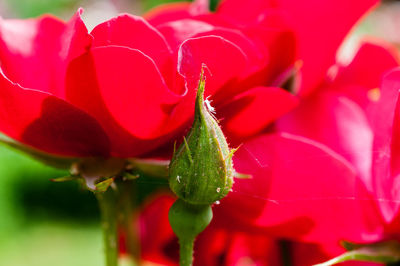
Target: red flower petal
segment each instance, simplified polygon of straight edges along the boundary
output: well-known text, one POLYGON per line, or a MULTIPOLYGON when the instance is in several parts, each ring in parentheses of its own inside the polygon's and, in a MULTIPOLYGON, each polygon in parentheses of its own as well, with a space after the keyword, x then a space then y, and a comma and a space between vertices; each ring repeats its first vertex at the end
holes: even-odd
POLYGON ((378 3, 378 0, 360 0, 356 1, 338 0, 321 1, 317 0, 303 1, 281 0, 272 0, 268 1, 252 0, 247 1, 245 5, 241 0, 224 0, 218 10, 218 14, 229 17, 243 25, 253 25, 259 23, 264 23, 270 19, 267 16, 271 8, 275 8, 284 12, 290 21, 290 26, 294 29, 297 39, 297 59, 303 61, 302 74, 302 81, 301 94, 309 94, 322 81, 325 76, 327 69, 334 63, 337 50, 343 40, 349 31, 365 12, 373 6, 378 3))
POLYGON ((148 21, 153 25, 159 25, 167 22, 179 20, 187 18, 194 16, 208 13, 209 9, 208 7, 209 5, 208 0, 196 0, 191 3, 185 2, 177 3, 173 3, 160 5, 151 10, 143 16, 148 21))
POLYGON ((59 38, 63 31, 65 26, 63 22, 55 18, 46 16, 38 19, 18 20, 0 20, 1 41, 0 54, 1 66, 4 72, 9 78, 25 87, 50 91, 51 70, 55 66, 49 67, 54 61, 57 54, 55 50, 60 49, 59 38))
POLYGON ((187 18, 189 19, 183 19, 171 21, 165 23, 158 26, 157 25, 157 29, 163 34, 174 51, 178 49, 182 42, 194 36, 199 33, 204 32, 208 32, 214 29, 214 26, 205 22, 187 18))
POLYGON ((282 85, 275 82, 289 69, 295 65, 296 49, 296 39, 293 31, 286 28, 266 27, 257 27, 246 29, 246 34, 255 41, 259 42, 259 46, 264 47, 269 55, 268 61, 264 71, 259 73, 257 79, 259 84, 264 84, 265 86, 278 85, 282 85))
POLYGON ((34 90, 25 89, 16 84, 12 83, 1 74, 0 79, 0 131, 12 138, 23 143, 34 147, 38 150, 58 155, 79 157, 90 156, 109 156, 109 141, 101 127, 91 116, 71 105, 55 97, 45 93, 34 90))
POLYGON ((66 64, 73 58, 85 52, 90 45, 91 39, 84 24, 80 16, 83 10, 79 10, 75 16, 67 23, 65 23, 55 18, 47 16, 38 19, 18 20, 0 20, 0 60, 2 63, 1 67, 4 72, 11 80, 20 84, 25 87, 39 90, 49 92, 62 98, 64 95, 64 83, 66 64))
POLYGON ((222 119, 222 125, 225 132, 227 132, 230 141, 237 140, 243 141, 245 138, 253 135, 263 130, 266 126, 277 118, 293 109, 298 103, 298 99, 290 93, 279 88, 269 87, 257 87, 238 95, 225 105, 219 107, 217 115, 222 119))
POLYGON ((234 21, 240 25, 247 25, 255 23, 259 21, 262 17, 267 9, 271 7, 270 1, 252 0, 247 1, 244 4, 243 1, 237 0, 223 0, 220 4, 217 9, 217 14, 227 17, 234 21))
POLYGON ((112 45, 123 46, 139 50, 154 60, 161 71, 166 67, 172 68, 171 65, 166 66, 172 55, 169 47, 164 37, 153 27, 141 17, 133 16, 128 14, 124 14, 96 26, 91 33, 94 38, 93 46, 107 46, 112 45))
POLYGON ((278 266, 283 265, 281 259, 279 246, 277 242, 263 235, 240 233, 229 233, 231 236, 231 241, 229 244, 228 250, 226 252, 226 258, 225 265, 241 265, 278 266))
POLYGON ((360 176, 369 190, 371 191, 371 168, 372 150, 373 134, 368 121, 363 111, 358 105, 339 93, 333 92, 324 92, 316 95, 302 102, 300 106, 277 121, 277 127, 280 131, 302 136, 322 143, 330 148, 348 160, 351 164, 355 166, 360 176))
POLYGON ((96 47, 88 53, 73 61, 70 66, 67 76, 67 98, 70 102, 92 114, 101 124, 111 139, 113 150, 116 156, 135 156, 151 149, 160 144, 160 137, 165 140, 165 136, 171 129, 178 126, 170 115, 171 109, 182 98, 170 91, 166 86, 154 62, 140 51, 118 46, 96 47))
POLYGON ((341 157, 326 147, 310 140, 286 134, 278 135, 264 135, 244 144, 235 155, 234 159, 236 171, 251 174, 254 178, 243 180, 236 180, 232 191, 226 199, 221 200, 220 209, 226 216, 226 220, 238 226, 242 223, 244 230, 265 230, 272 234, 283 237, 290 237, 310 241, 336 241, 341 238, 353 241, 369 240, 374 237, 377 216, 364 219, 361 207, 371 207, 375 203, 362 195, 365 190, 357 179, 353 168, 341 157))
POLYGON ((140 215, 139 221, 140 227, 141 253, 142 259, 143 260, 164 265, 176 265, 179 255, 179 245, 177 240, 168 221, 168 215, 169 209, 174 202, 174 198, 168 195, 161 195, 150 202, 146 205, 140 215))
POLYGON ((382 78, 385 72, 395 67, 399 66, 400 61, 396 50, 388 44, 382 42, 378 43, 376 42, 366 42, 362 44, 357 53, 349 65, 344 66, 340 65, 337 66, 337 73, 333 81, 328 85, 345 94, 360 105, 368 115, 371 110, 367 107, 378 100, 370 95, 369 90, 378 88, 381 84, 382 78))
POLYGON ((322 80, 325 76, 327 70, 334 62, 338 48, 354 24, 359 20, 361 16, 373 6, 378 3, 378 0, 356 0, 358 1, 336 0, 323 1, 315 0, 303 1, 281 0, 275 0, 276 7, 285 11, 290 19, 297 36, 298 51, 297 58, 303 61, 303 66, 301 70, 302 76, 302 82, 301 93, 304 94, 310 93, 322 80))
POLYGON ((250 69, 247 71, 251 73, 259 70, 267 64, 268 60, 268 53, 265 47, 260 47, 255 44, 250 38, 246 36, 238 30, 220 27, 216 27, 206 32, 207 31, 200 32, 192 37, 199 37, 212 35, 216 36, 220 36, 226 40, 231 42, 239 47, 247 57, 249 61, 249 67, 254 69, 250 69))
MULTIPOLYGON (((186 86, 190 93, 193 93, 197 87, 201 71, 202 65, 206 65, 205 75, 207 76, 206 83, 205 94, 206 96, 215 95, 218 90, 222 90, 223 86, 239 77, 245 71, 248 61, 248 59, 241 49, 233 43, 221 37, 215 36, 205 36, 186 40, 180 47, 178 58, 178 71, 186 80, 186 86)), ((213 98, 214 102, 219 100, 213 98)))
POLYGON ((380 100, 376 105, 374 111, 375 117, 373 117, 373 127, 375 135, 373 146, 373 167, 372 169, 375 197, 378 202, 385 221, 389 223, 400 210, 399 193, 398 187, 400 186, 398 177, 400 165, 399 164, 399 124, 400 122, 399 117, 400 112, 399 103, 400 69, 397 69, 386 76, 382 84, 381 89, 380 100))

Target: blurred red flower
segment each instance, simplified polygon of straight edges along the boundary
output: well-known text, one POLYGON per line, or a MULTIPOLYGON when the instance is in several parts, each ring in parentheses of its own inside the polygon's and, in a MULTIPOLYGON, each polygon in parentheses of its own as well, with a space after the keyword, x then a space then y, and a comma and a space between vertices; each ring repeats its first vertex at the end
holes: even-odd
POLYGON ((389 228, 387 224, 398 224, 394 218, 399 215, 396 180, 398 167, 397 156, 398 151, 397 142, 398 113, 397 102, 400 84, 400 72, 392 69, 399 66, 400 61, 396 50, 383 43, 367 43, 362 44, 352 61, 346 65, 338 63, 331 69, 326 79, 317 90, 292 111, 277 120, 272 134, 260 135, 245 143, 236 154, 235 165, 238 171, 253 174, 253 180, 236 180, 232 192, 215 207, 216 213, 227 218, 224 226, 238 227, 251 232, 264 232, 277 237, 285 237, 301 241, 320 243, 339 243, 339 239, 354 242, 372 242, 384 239, 389 228))
MULTIPOLYGON (((272 238, 266 234, 262 234, 254 232, 245 232, 231 228, 226 228, 218 226, 218 220, 223 217, 215 217, 211 224, 196 240, 194 254, 195 254, 194 265, 208 265, 212 266, 235 265, 280 266, 286 265, 290 260, 290 265, 297 266, 309 266, 323 261, 340 254, 346 250, 335 243, 331 243, 320 245, 303 243, 276 238, 272 238)), ((172 266, 178 265, 179 258, 178 249, 178 241, 167 221, 169 209, 175 199, 167 194, 162 194, 154 197, 146 203, 141 212, 138 225, 140 229, 141 259, 143 264, 167 265, 172 266)), ((347 262, 339 264, 345 266, 375 266, 380 264, 361 262, 347 262)), ((125 253, 122 246, 122 253, 125 253)))

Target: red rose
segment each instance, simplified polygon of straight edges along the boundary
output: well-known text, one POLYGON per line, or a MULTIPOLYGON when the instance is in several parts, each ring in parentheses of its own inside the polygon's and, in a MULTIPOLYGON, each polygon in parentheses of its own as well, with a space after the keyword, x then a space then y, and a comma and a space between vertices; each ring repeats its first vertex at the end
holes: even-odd
MULTIPOLYGON (((271 69, 276 72, 273 66, 267 66, 268 48, 276 46, 279 40, 272 40, 268 43, 263 43, 241 31, 236 27, 203 9, 197 9, 209 19, 219 21, 214 23, 191 19, 170 18, 170 23, 155 28, 142 18, 129 15, 122 15, 98 25, 90 34, 81 19, 81 9, 67 24, 49 16, 28 20, 2 20, 0 26, 1 33, 0 46, 1 75, 0 116, 0 131, 18 142, 41 151, 55 155, 78 157, 94 156, 135 157, 153 150, 168 141, 172 142, 187 128, 192 117, 195 92, 202 63, 207 66, 208 75, 205 95, 211 95, 212 103, 223 117, 232 138, 251 136, 263 129, 267 124, 296 105, 297 101, 293 95, 275 86, 269 86, 276 75, 267 78, 265 74, 271 69), (245 130, 237 125, 242 122, 250 125, 245 130), (269 109, 259 114, 260 107, 266 105, 269 109), (259 113, 255 120, 254 113, 259 113)), ((281 72, 292 64, 291 51, 286 49, 281 55, 288 57, 287 63, 277 72, 281 72)), ((285 29, 274 27, 265 30, 278 31, 277 35, 291 34, 285 29)), ((288 42, 285 47, 294 45, 288 42)))
MULTIPOLYGON (((301 59, 306 70, 315 60, 304 55, 302 50, 329 43, 329 59, 333 55, 345 34, 362 13, 376 1, 360 1, 351 6, 352 10, 341 17, 341 23, 334 25, 336 35, 332 36, 330 19, 318 20, 318 25, 324 28, 333 41, 309 37, 313 31, 308 27, 319 18, 307 14, 308 7, 301 8, 288 1, 269 3, 261 8, 248 10, 248 14, 257 13, 257 19, 235 15, 243 6, 231 1, 224 1, 216 13, 209 13, 206 1, 198 1, 192 5, 184 4, 169 5, 145 15, 149 22, 139 17, 122 15, 99 25, 89 34, 80 17, 81 10, 68 22, 63 22, 49 16, 27 20, 0 20, 0 58, 1 64, 0 131, 18 142, 41 151, 55 155, 78 157, 95 156, 133 157, 142 155, 176 139, 189 124, 193 111, 194 94, 202 63, 208 67, 206 95, 210 95, 227 135, 234 144, 242 143, 244 139, 259 133, 272 121, 295 106, 298 100, 292 95, 279 87, 286 72, 293 67, 296 58, 301 59)), ((320 16, 341 14, 341 4, 333 0, 328 6, 324 5, 312 10, 320 16)), ((264 2, 255 1, 254 5, 246 4, 244 8, 251 9, 264 2)), ((315 55, 320 59, 327 52, 324 46, 324 51, 315 55)), ((327 68, 327 62, 321 69, 327 68)))

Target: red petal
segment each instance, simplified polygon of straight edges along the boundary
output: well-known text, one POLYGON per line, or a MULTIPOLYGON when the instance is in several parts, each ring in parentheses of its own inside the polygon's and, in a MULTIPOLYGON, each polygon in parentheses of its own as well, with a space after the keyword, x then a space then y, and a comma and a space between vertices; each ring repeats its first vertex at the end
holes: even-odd
POLYGON ((260 265, 277 266, 282 265, 282 258, 280 255, 280 251, 278 243, 272 239, 269 238, 264 235, 253 234, 239 233, 230 233, 231 237, 226 256, 226 265, 260 265))
POLYGON ((302 102, 300 106, 277 121, 277 127, 280 131, 302 136, 319 142, 324 144, 348 160, 351 164, 355 166, 360 176, 369 190, 371 190, 371 168, 372 150, 373 134, 368 121, 363 111, 358 105, 339 93, 333 92, 324 92, 316 95, 302 102))
POLYGON ((356 1, 338 0, 321 1, 317 0, 303 1, 281 0, 272 0, 268 1, 252 0, 247 1, 245 6, 240 0, 224 0, 217 13, 231 18, 241 24, 248 25, 252 25, 270 20, 266 16, 272 7, 284 12, 296 34, 297 38, 297 60, 303 61, 302 74, 302 87, 300 92, 303 94, 309 94, 322 81, 325 76, 327 69, 334 63, 337 50, 343 40, 355 23, 359 20, 361 16, 373 6, 378 3, 378 0, 360 0, 356 1))
POLYGON ((310 93, 322 80, 325 77, 327 69, 335 62, 335 56, 340 45, 350 30, 365 12, 378 3, 378 0, 359 0, 355 1, 339 0, 320 1, 320 0, 299 1, 285 0, 276 0, 276 6, 286 12, 291 21, 291 25, 296 32, 298 44, 298 50, 297 59, 303 60, 302 75, 302 87, 300 93, 305 94, 310 93))
POLYGON ((270 8, 271 4, 270 1, 248 0, 244 5, 242 0, 223 0, 220 4, 217 9, 217 13, 220 15, 225 16, 229 18, 239 24, 246 25, 254 23, 260 20, 261 17, 264 13, 266 9, 270 8))
POLYGON ((379 204, 381 211, 386 222, 391 222, 395 215, 399 212, 400 204, 398 200, 399 196, 399 192, 398 188, 400 185, 398 177, 400 165, 399 164, 399 143, 398 139, 399 133, 399 120, 400 108, 395 106, 399 104, 400 70, 397 69, 386 76, 381 87, 381 94, 380 99, 374 110, 375 117, 373 117, 373 127, 375 135, 373 146, 373 177, 375 197, 379 204))
POLYGON ((75 16, 67 23, 61 21, 52 17, 46 16, 38 19, 18 20, 0 20, 0 59, 2 63, 2 69, 7 76, 13 81, 18 83, 25 87, 39 90, 49 92, 60 97, 64 97, 64 81, 66 65, 73 58, 85 52, 90 45, 91 39, 80 16, 83 10, 79 10, 75 16))
POLYGON ((395 67, 399 66, 399 60, 396 49, 388 44, 382 42, 378 43, 376 42, 367 42, 362 44, 357 53, 349 65, 337 65, 337 74, 334 78, 333 82, 330 84, 334 89, 339 90, 347 95, 354 101, 358 103, 368 114, 368 106, 377 100, 369 95, 369 90, 377 88, 380 86, 382 78, 385 72, 395 67))
POLYGON ((238 46, 243 52, 247 57, 249 61, 249 67, 254 68, 247 71, 250 72, 254 72, 259 70, 267 64, 268 60, 268 53, 264 47, 257 46, 255 42, 245 35, 238 30, 220 27, 216 27, 206 32, 207 31, 200 32, 193 36, 194 37, 211 36, 209 35, 219 36, 232 43, 238 46))
POLYGON ((199 33, 204 32, 208 32, 214 29, 214 26, 205 22, 197 20, 191 19, 181 19, 179 20, 171 21, 157 26, 157 29, 163 34, 174 51, 178 49, 182 42, 194 36, 199 33))
POLYGON ((170 117, 170 110, 182 98, 170 91, 166 86, 154 62, 140 51, 118 46, 93 48, 90 52, 71 63, 67 78, 67 99, 72 103, 87 111, 98 119, 110 137, 116 156, 135 156, 151 149, 160 144, 158 137, 164 138, 172 129, 177 127, 174 117, 170 117))
POLYGON ((265 47, 269 55, 267 65, 264 71, 260 73, 258 79, 260 80, 257 84, 263 84, 267 86, 273 85, 280 76, 289 69, 292 68, 295 63, 296 43, 294 32, 286 28, 262 27, 255 27, 246 30, 246 34, 256 41, 260 42, 259 46, 265 47))
POLYGON ((288 112, 298 104, 298 99, 290 93, 279 88, 269 87, 257 87, 238 95, 229 102, 218 109, 218 117, 222 118, 222 125, 225 132, 227 132, 230 141, 244 139, 257 133, 264 129, 270 123, 282 115, 288 112))
POLYGON ((79 157, 88 156, 109 156, 109 141, 101 127, 94 119, 84 112, 65 102, 49 94, 33 90, 25 89, 16 84, 12 83, 1 74, 0 79, 0 131, 14 139, 23 143, 34 147, 42 151, 58 155, 79 157))
POLYGON ((139 50, 154 60, 161 71, 166 67, 171 67, 170 65, 166 66, 172 55, 169 47, 164 37, 153 27, 141 17, 133 16, 128 14, 124 14, 96 26, 91 33, 94 38, 93 46, 107 46, 112 45, 123 46, 139 50))
POLYGON ((142 211, 139 220, 140 228, 141 252, 142 259, 154 263, 158 263, 162 265, 176 265, 175 261, 178 260, 179 244, 168 222, 168 215, 169 209, 174 201, 173 197, 166 195, 161 195, 145 205, 143 212, 142 211), (174 258, 173 254, 178 255, 174 258))
POLYGON ((179 3, 173 3, 160 5, 150 11, 144 15, 144 18, 149 21, 153 25, 159 25, 167 22, 179 20, 193 17, 193 16, 205 14, 209 11, 208 7, 209 5, 208 0, 196 0, 192 3, 185 2, 179 3))
POLYGON ((378 217, 363 217, 362 207, 373 207, 373 201, 360 194, 365 191, 356 177, 354 170, 343 158, 326 147, 313 141, 287 134, 278 135, 264 135, 244 144, 234 156, 236 171, 253 175, 252 179, 235 180, 233 191, 219 205, 229 222, 237 225, 242 223, 246 230, 266 230, 272 234, 283 237, 290 237, 310 241, 336 241, 341 238, 353 241, 369 240, 375 237, 374 232, 378 217))
POLYGON ((50 91, 51 69, 49 65, 53 63, 55 59, 56 51, 59 47, 59 37, 64 29, 65 25, 63 22, 52 17, 43 17, 39 19, 19 20, 4 20, 0 21, 1 39, 0 57, 2 65, 1 66, 4 72, 9 78, 25 87, 50 91))
MULTIPOLYGON (((206 82, 205 95, 215 95, 217 91, 222 89, 229 81, 237 80, 246 68, 248 61, 247 57, 238 46, 229 41, 217 36, 207 36, 187 40, 182 44, 179 51, 178 68, 179 73, 184 77, 187 83, 187 88, 191 94, 197 87, 201 71, 202 65, 206 66, 205 74, 207 77, 206 82)), ((224 96, 230 95, 229 91, 224 90, 224 96)), ((213 98, 214 101, 218 101, 218 99, 213 98)))

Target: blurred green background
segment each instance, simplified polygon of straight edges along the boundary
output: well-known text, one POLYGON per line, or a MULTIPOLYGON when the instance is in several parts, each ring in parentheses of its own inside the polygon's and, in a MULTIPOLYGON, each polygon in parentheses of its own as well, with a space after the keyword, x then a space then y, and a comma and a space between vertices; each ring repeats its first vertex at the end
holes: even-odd
MULTIPOLYGON (((0 265, 15 266, 94 266, 103 265, 101 233, 99 223, 99 215, 95 198, 91 193, 84 190, 75 182, 58 183, 50 182, 50 178, 66 176, 67 172, 47 167, 17 152, 0 145, 0 265)), ((173 2, 169 0, 96 0, 0 0, 0 16, 7 18, 21 18, 34 17, 44 13, 51 13, 68 20, 79 6, 85 8, 84 19, 89 28, 121 12, 140 14, 160 3, 173 2)), ((353 38, 367 33, 384 38, 396 44, 400 44, 400 20, 398 15, 400 11, 399 4, 388 3, 368 17, 361 28, 353 34, 353 38)), ((156 185, 165 186, 166 182, 152 182, 148 181, 139 184, 142 194, 156 185)), ((351 52, 351 44, 347 49, 351 52)))

